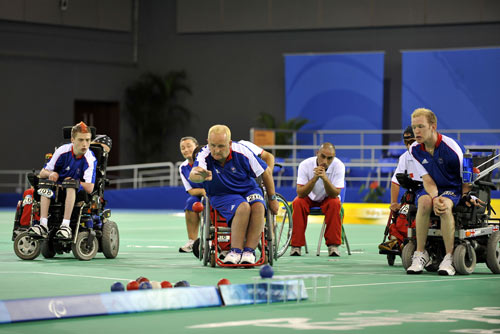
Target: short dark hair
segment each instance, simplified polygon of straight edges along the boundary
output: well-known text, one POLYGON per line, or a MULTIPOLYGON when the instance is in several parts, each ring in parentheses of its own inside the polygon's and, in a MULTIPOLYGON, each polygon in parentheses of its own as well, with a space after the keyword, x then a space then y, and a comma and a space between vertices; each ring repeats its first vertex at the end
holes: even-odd
POLYGON ((404 139, 408 139, 415 138, 414 132, 413 131, 412 126, 408 126, 404 131, 403 133, 403 137, 404 139))

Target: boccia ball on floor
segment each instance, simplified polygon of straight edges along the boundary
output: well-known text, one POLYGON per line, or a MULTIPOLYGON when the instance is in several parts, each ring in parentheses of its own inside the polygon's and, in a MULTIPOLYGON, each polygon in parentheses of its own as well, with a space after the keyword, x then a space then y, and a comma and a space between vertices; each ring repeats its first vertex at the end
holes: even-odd
POLYGON ((188 281, 182 280, 177 282, 176 282, 174 286, 175 288, 180 287, 189 287, 190 285, 188 281))
POLYGON ((272 278, 274 273, 274 271, 272 267, 270 265, 266 264, 267 265, 262 266, 260 270, 260 274, 261 278, 272 278))
POLYGON ((171 283, 168 281, 162 281, 161 283, 161 287, 164 288, 171 288, 173 287, 171 283))
POLYGON ((156 281, 151 281, 150 284, 151 282, 152 289, 161 289, 162 287, 160 282, 156 281))
POLYGON ((152 289, 152 285, 151 282, 147 281, 143 281, 141 284, 140 282, 139 289, 143 290, 144 289, 152 289))
POLYGON ((116 282, 111 285, 111 291, 114 292, 121 291, 125 291, 125 286, 120 282, 116 282))
POLYGON ((145 277, 141 276, 136 279, 136 280, 139 284, 146 281, 149 282, 149 279, 145 277))
POLYGON ((126 287, 128 291, 133 290, 138 290, 139 288, 139 284, 138 282, 134 280, 135 281, 130 281, 127 285, 126 287))
POLYGON ((231 283, 228 279, 224 278, 223 278, 219 280, 217 284, 217 286, 224 285, 230 285, 231 283))

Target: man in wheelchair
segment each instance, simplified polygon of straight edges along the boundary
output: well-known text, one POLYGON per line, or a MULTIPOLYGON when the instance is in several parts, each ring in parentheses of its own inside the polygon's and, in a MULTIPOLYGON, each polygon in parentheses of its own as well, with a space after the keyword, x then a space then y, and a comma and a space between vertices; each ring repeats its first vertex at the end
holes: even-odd
POLYGON ((65 144, 57 148, 49 162, 44 167, 40 172, 38 184, 38 193, 40 196, 40 224, 31 226, 28 232, 31 236, 43 238, 47 238, 49 230, 48 227, 48 215, 51 199, 55 197, 55 187, 60 184, 65 191, 64 216, 58 231, 56 233, 56 237, 62 239, 72 239, 72 231, 70 227, 70 221, 76 199, 80 199, 85 196, 84 192, 89 194, 93 192, 96 175, 96 168, 97 160, 93 152, 89 149, 91 141, 91 131, 85 123, 81 122, 72 127, 71 132, 71 143, 65 144))
MULTIPOLYGON (((431 110, 423 108, 418 108, 412 114, 412 127, 417 141, 410 147, 410 152, 415 162, 415 166, 418 172, 422 176, 423 188, 416 193, 417 204, 416 223, 416 236, 417 246, 412 258, 412 263, 407 269, 407 274, 420 274, 426 266, 432 264, 429 254, 425 249, 429 227, 430 217, 432 210, 440 219, 441 231, 446 254, 439 266, 438 273, 442 275, 456 275, 452 260, 455 238, 455 222, 452 210, 458 203, 463 195, 469 194, 470 186, 462 183, 462 169, 464 148, 454 140, 437 132, 437 118, 431 110)), ((481 205, 476 198, 472 198, 469 202, 475 205, 481 205)))
POLYGON ((189 179, 197 184, 203 182, 212 206, 226 219, 231 227, 231 250, 224 259, 225 264, 254 264, 256 260, 255 250, 258 245, 265 221, 265 202, 262 191, 254 179, 261 175, 269 197, 270 209, 274 214, 278 211, 278 203, 275 197, 274 183, 271 172, 265 172, 268 167, 264 161, 258 157, 246 146, 236 142, 232 142, 230 129, 224 125, 214 125, 209 129, 207 141, 208 145, 202 148, 195 160, 189 179))

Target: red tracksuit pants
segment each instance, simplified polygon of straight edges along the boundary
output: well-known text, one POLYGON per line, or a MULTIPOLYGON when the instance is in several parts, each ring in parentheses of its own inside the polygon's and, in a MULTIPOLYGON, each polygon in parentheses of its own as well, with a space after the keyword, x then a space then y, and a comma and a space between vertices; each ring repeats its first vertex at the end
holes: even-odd
POLYGON ((310 207, 320 207, 325 215, 326 227, 324 235, 326 243, 326 245, 341 245, 341 217, 340 219, 341 201, 337 198, 326 198, 321 202, 312 201, 308 196, 304 198, 296 197, 292 203, 293 209, 293 224, 291 244, 292 246, 297 247, 305 246, 306 242, 305 237, 305 232, 307 225, 307 219, 310 213, 310 207))

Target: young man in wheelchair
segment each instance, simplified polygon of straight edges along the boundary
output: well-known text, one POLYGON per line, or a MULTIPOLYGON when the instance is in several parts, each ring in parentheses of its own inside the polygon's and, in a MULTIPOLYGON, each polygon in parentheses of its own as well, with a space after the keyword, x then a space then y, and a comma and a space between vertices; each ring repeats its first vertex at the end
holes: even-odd
POLYGON ((48 218, 49 208, 51 201, 55 196, 55 188, 61 186, 65 191, 64 216, 58 231, 56 233, 56 237, 62 239, 72 239, 72 232, 70 225, 71 217, 76 200, 84 196, 83 191, 89 194, 93 192, 96 175, 96 168, 97 160, 94 154, 90 149, 91 137, 91 131, 85 123, 81 122, 72 127, 71 133, 71 143, 65 144, 57 148, 49 162, 44 167, 40 172, 38 184, 38 193, 40 196, 40 224, 32 226, 27 232, 32 236, 46 238, 49 232, 48 225, 48 218))
POLYGON ((410 179, 418 182, 422 182, 422 178, 418 173, 415 167, 415 163, 412 158, 409 151, 410 146, 415 142, 415 136, 412 127, 408 126, 403 133, 403 139, 407 150, 399 157, 398 164, 391 180, 391 202, 390 204, 391 216, 394 222, 388 226, 389 240, 380 244, 378 248, 383 251, 399 251, 402 249, 404 240, 407 236, 408 223, 406 219, 408 212, 409 204, 415 204, 412 202, 407 204, 407 198, 402 197, 403 203, 398 202, 398 198, 401 186, 396 176, 401 173, 407 174, 410 179))
POLYGON ((272 173, 263 173, 268 168, 265 162, 259 158, 247 147, 236 142, 232 142, 230 129, 224 125, 213 125, 208 132, 207 144, 198 154, 189 178, 192 182, 199 183, 203 182, 212 206, 228 221, 231 227, 231 250, 224 259, 225 264, 252 264, 256 262, 255 250, 258 245, 265 221, 265 203, 262 192, 254 179, 261 175, 269 196, 270 210, 275 214, 278 210, 278 202, 274 197, 275 193, 272 173))
MULTIPOLYGON (((462 183, 462 169, 464 148, 454 140, 437 132, 437 118, 431 110, 423 108, 419 108, 412 113, 411 122, 416 141, 410 148, 410 152, 414 160, 417 170, 422 177, 423 189, 417 192, 416 236, 417 246, 412 258, 412 264, 407 269, 407 274, 420 274, 427 265, 431 264, 430 256, 425 249, 429 227, 430 217, 432 210, 440 219, 441 230, 446 254, 439 266, 438 273, 442 275, 456 275, 452 260, 455 238, 455 222, 452 210, 458 203, 463 195, 469 194, 470 186, 462 183)), ((477 199, 473 198, 469 201, 475 205, 481 205, 477 199)))

